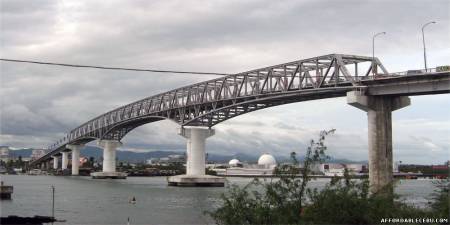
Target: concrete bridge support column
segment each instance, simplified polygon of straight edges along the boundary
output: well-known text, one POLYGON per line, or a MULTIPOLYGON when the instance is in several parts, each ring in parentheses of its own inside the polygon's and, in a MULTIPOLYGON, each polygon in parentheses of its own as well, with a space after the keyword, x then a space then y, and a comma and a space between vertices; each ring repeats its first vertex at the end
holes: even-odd
POLYGON ((71 150, 72 154, 72 169, 71 171, 72 175, 79 175, 79 166, 80 150, 85 146, 83 145, 75 145, 70 144, 66 145, 66 148, 71 150))
POLYGON ((56 170, 58 169, 59 159, 59 157, 57 156, 52 156, 53 160, 53 169, 56 170))
POLYGON ((169 178, 169 185, 174 186, 224 186, 224 178, 209 175, 205 175, 205 142, 207 138, 215 134, 214 130, 203 127, 192 127, 188 128, 180 128, 179 134, 187 139, 187 152, 186 171, 186 175, 173 176, 169 178))
MULTIPOLYGON (((393 163, 392 140, 392 111, 394 111, 410 105, 410 98, 405 96, 367 96, 358 91, 347 92, 347 103, 351 105, 367 112, 368 118, 368 132, 369 164, 369 180, 371 193, 376 193, 380 191, 388 185, 392 183, 393 179, 393 163)), ((385 190, 389 192, 393 190, 385 190)))
POLYGON ((69 156, 69 152, 61 152, 62 156, 62 167, 61 165, 62 170, 68 169, 67 168, 69 159, 68 154, 69 156))
POLYGON ((121 179, 125 179, 127 175, 126 173, 118 172, 116 172, 116 149, 121 146, 122 146, 122 142, 115 140, 99 140, 97 144, 103 148, 103 168, 102 172, 99 172, 91 173, 92 178, 99 179, 106 178, 121 179))

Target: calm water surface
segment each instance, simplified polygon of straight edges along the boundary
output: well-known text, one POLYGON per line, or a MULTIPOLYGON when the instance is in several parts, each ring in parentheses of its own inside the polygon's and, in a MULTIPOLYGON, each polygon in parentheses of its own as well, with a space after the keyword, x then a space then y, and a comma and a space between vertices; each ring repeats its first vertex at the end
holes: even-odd
MULTIPOLYGON (((14 215, 26 216, 43 215, 51 215, 51 185, 55 185, 55 216, 59 219, 63 219, 67 222, 54 224, 126 224, 128 216, 131 224, 213 224, 212 220, 202 212, 220 206, 220 194, 224 192, 227 188, 190 188, 168 187, 165 177, 130 177, 125 180, 93 180, 89 177, 36 176, 16 175, 2 175, 1 180, 14 187, 13 201, 0 201, 0 212, 1 216, 14 215), (128 203, 131 197, 136 196, 137 204, 128 203)), ((435 189, 431 180, 401 180, 395 191, 407 202, 420 206, 425 206, 430 199, 430 195, 435 189)), ((309 186, 322 188, 330 179, 319 179, 311 182, 309 186)), ((228 181, 242 185, 246 184, 251 180, 247 178, 229 178, 228 181)))

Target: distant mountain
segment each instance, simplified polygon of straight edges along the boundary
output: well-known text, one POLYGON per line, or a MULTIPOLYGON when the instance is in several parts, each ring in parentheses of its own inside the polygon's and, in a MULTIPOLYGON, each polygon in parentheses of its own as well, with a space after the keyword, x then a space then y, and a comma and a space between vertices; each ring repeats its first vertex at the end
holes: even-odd
POLYGON ((33 149, 29 148, 27 148, 25 149, 11 150, 9 151, 10 157, 18 157, 20 156, 24 158, 29 158, 31 155, 33 149))
MULTIPOLYGON (((148 159, 153 158, 160 158, 175 154, 181 155, 185 154, 185 151, 160 151, 138 152, 124 150, 120 150, 116 152, 116 156, 119 161, 124 161, 134 163, 144 162, 148 159)), ((234 158, 239 159, 241 162, 256 163, 259 157, 259 154, 250 154, 240 153, 227 155, 208 153, 207 160, 219 163, 226 163, 230 160, 234 158)), ((101 159, 103 155, 103 151, 101 148, 93 146, 86 146, 81 152, 81 156, 86 157, 93 157, 97 160, 101 159)), ((13 157, 17 157, 21 156, 26 158, 30 157, 33 149, 27 149, 10 150, 10 155, 13 157)), ((331 157, 327 162, 334 163, 367 163, 367 161, 354 161, 346 159, 339 159, 331 157)), ((289 155, 274 155, 278 162, 285 162, 289 161, 289 155)), ((299 162, 304 160, 304 156, 299 156, 298 158, 299 162)))

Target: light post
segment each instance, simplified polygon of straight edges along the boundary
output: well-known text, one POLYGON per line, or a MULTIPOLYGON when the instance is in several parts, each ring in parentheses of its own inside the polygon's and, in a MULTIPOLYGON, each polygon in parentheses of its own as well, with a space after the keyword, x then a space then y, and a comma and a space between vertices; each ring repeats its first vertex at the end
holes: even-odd
POLYGON ((425 38, 424 31, 425 27, 431 24, 435 24, 436 22, 434 21, 430 21, 432 22, 429 22, 423 25, 422 28, 422 34, 423 42, 424 58, 425 72, 427 72, 427 64, 426 51, 425 38))
POLYGON ((53 225, 53 221, 55 220, 55 188, 52 184, 51 188, 52 190, 52 223, 53 225))
POLYGON ((372 42, 372 74, 375 75, 376 66, 375 65, 375 37, 376 37, 383 34, 383 35, 387 33, 385 32, 380 32, 373 35, 372 42))

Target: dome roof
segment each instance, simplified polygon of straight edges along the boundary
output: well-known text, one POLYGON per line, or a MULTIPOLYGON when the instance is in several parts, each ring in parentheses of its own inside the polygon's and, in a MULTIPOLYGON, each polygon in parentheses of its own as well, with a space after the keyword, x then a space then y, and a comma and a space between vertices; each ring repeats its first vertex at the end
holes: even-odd
POLYGON ((229 161, 229 165, 236 165, 240 163, 241 162, 237 159, 233 159, 229 161))
POLYGON ((258 165, 276 165, 276 161, 274 157, 271 155, 266 153, 262 155, 261 155, 259 159, 258 160, 258 165))

